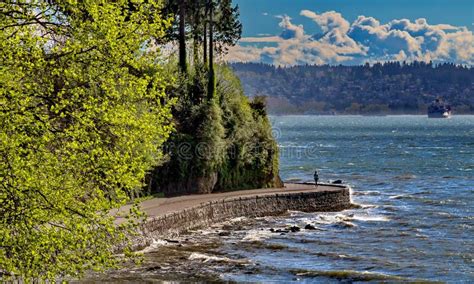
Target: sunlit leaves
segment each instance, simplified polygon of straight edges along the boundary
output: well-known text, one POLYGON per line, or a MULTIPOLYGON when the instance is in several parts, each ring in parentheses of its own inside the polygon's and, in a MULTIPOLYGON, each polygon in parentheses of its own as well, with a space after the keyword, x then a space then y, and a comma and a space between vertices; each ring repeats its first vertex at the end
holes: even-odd
POLYGON ((0 174, 0 271, 27 278, 51 279, 67 275, 75 276, 88 269, 98 270, 116 265, 118 260, 113 254, 114 245, 123 242, 137 219, 143 217, 133 206, 131 222, 118 225, 114 224, 115 217, 110 215, 110 209, 123 205, 141 188, 147 171, 161 161, 163 157, 160 147, 172 130, 169 100, 164 92, 169 77, 156 62, 160 55, 158 50, 149 48, 150 39, 162 36, 168 24, 153 13, 160 1, 59 1, 17 1, 0 4, 0 174), (129 4, 133 2, 136 9, 129 11, 129 4))

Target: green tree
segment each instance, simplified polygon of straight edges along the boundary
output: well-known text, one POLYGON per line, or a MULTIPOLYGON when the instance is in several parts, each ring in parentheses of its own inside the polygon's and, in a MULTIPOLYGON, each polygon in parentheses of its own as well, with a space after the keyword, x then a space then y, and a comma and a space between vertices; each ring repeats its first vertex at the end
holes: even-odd
POLYGON ((207 8, 209 11, 209 71, 208 94, 209 99, 215 98, 216 82, 216 77, 214 67, 214 52, 217 48, 218 53, 223 53, 227 51, 226 47, 235 45, 238 40, 240 39, 242 31, 242 25, 238 19, 239 15, 239 10, 238 6, 232 7, 232 0, 209 0, 207 3, 207 8))
POLYGON ((220 0, 217 4, 217 11, 215 27, 215 48, 219 54, 226 53, 229 46, 234 46, 241 37, 242 31, 242 24, 239 20, 240 14, 238 5, 234 6, 232 4, 232 0, 220 0))
MULTIPOLYGON (((167 0, 160 13, 165 17, 171 16, 175 22, 167 31, 167 39, 174 41, 178 40, 179 65, 181 70, 187 72, 187 41, 192 39, 193 43, 192 47, 195 66, 199 66, 200 50, 202 50, 203 56, 203 63, 209 65, 209 73, 214 75, 214 50, 219 54, 226 52, 228 47, 234 45, 240 38, 242 30, 242 25, 239 20, 239 10, 238 6, 233 6, 231 0, 167 0)), ((215 76, 209 75, 209 88, 215 89, 215 76)))
POLYGON ((267 116, 263 99, 258 99, 251 102, 244 94, 239 79, 235 76, 230 68, 216 65, 216 96, 211 100, 194 101, 187 97, 189 90, 184 86, 188 84, 192 86, 207 79, 202 73, 194 73, 190 72, 190 76, 199 77, 183 81, 172 93, 176 95, 178 99, 175 110, 175 115, 177 131, 167 143, 165 148, 171 157, 168 162, 158 168, 154 173, 150 188, 156 193, 160 192, 169 195, 208 193, 218 191, 278 186, 282 186, 281 181, 278 176, 278 148, 275 140, 272 136, 271 125, 267 116))
POLYGON ((127 215, 127 221, 117 225, 111 210, 125 204, 143 185, 144 177, 150 168, 161 163, 163 156, 160 148, 171 132, 171 103, 164 90, 171 80, 158 64, 160 55, 151 38, 162 38, 170 23, 152 12, 160 8, 160 1, 100 1, 96 0, 76 1, 25 1, 0 2, 0 264, 0 273, 26 279, 52 279, 66 275, 77 276, 89 269, 101 269, 116 265, 119 260, 113 256, 115 246, 119 243, 127 245, 129 234, 141 216, 134 206, 127 215))

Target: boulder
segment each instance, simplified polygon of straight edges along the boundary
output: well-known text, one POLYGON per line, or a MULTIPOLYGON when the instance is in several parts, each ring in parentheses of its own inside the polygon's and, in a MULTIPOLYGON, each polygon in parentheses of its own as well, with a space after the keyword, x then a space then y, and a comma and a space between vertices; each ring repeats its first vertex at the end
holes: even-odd
POLYGON ((297 226, 293 226, 289 228, 290 231, 294 233, 295 232, 299 232, 301 229, 297 226))
POLYGON ((318 229, 314 226, 310 224, 307 224, 304 229, 307 230, 316 230, 318 229))

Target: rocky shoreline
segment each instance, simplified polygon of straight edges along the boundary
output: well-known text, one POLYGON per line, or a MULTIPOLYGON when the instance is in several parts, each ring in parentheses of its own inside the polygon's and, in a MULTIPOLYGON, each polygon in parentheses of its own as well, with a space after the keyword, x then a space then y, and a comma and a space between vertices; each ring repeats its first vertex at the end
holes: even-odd
POLYGON ((178 198, 170 198, 169 203, 174 205, 175 211, 150 217, 141 227, 139 237, 134 241, 135 249, 142 249, 148 246, 156 239, 172 238, 178 236, 187 231, 208 227, 223 221, 238 217, 259 217, 279 215, 289 211, 316 212, 334 212, 352 208, 350 193, 350 187, 345 185, 321 184, 317 188, 312 184, 288 184, 282 189, 272 189, 256 191, 253 195, 251 190, 229 196, 210 195, 201 201, 206 201, 193 206, 188 202, 182 203, 189 205, 180 207, 178 198))
POLYGON ((228 255, 222 248, 236 240, 235 245, 244 246, 248 249, 267 249, 271 251, 280 251, 288 248, 265 244, 261 238, 272 236, 281 236, 321 230, 317 225, 309 223, 305 224, 295 224, 270 228, 265 226, 266 220, 291 215, 291 212, 335 212, 356 207, 351 201, 351 188, 345 185, 322 184, 317 187, 309 183, 293 184, 277 189, 265 189, 231 192, 216 194, 174 197, 149 200, 142 203, 142 208, 150 217, 142 224, 139 236, 135 241, 135 249, 143 254, 143 264, 127 264, 123 269, 111 271, 105 274, 93 274, 77 283, 111 283, 119 281, 162 281, 223 282, 219 275, 227 273, 259 274, 259 265, 250 262, 240 255, 228 255))
POLYGON ((268 227, 269 222, 283 218, 291 218, 293 212, 287 212, 279 216, 272 216, 252 218, 243 217, 235 218, 214 224, 206 228, 195 230, 189 230, 174 238, 166 239, 156 239, 147 247, 140 251, 143 255, 143 263, 126 265, 123 269, 110 271, 106 274, 90 275, 77 283, 113 283, 127 281, 133 282, 137 281, 144 282, 164 281, 189 282, 211 282, 215 283, 226 282, 220 277, 224 274, 231 274, 235 273, 249 275, 262 273, 259 263, 252 262, 243 255, 227 252, 228 246, 234 246, 244 250, 255 251, 263 249, 269 252, 283 252, 292 248, 286 246, 268 243, 264 240, 273 237, 282 238, 294 236, 301 234, 313 234, 324 230, 313 222, 301 224, 290 224, 268 227))

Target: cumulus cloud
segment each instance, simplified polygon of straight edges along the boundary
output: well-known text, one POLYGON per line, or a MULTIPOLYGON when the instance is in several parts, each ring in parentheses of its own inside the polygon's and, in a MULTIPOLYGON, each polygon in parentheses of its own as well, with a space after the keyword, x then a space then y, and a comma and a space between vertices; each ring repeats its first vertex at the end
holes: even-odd
POLYGON ((291 18, 287 16, 277 16, 281 19, 279 26, 282 30, 280 34, 276 36, 247 37, 241 40, 246 46, 238 45, 232 48, 226 59, 230 61, 248 61, 257 62, 261 61, 278 65, 317 64, 360 64, 366 62, 397 60, 411 61, 415 60, 441 62, 446 61, 470 65, 474 65, 474 34, 465 27, 458 27, 447 24, 430 25, 423 17, 412 22, 407 19, 396 19, 384 24, 372 17, 359 16, 352 24, 339 13, 331 11, 320 14, 307 10, 302 10, 300 15, 312 20, 323 31, 323 35, 313 35, 306 33, 303 25, 294 24, 291 18), (265 43, 275 45, 265 47, 265 43), (250 46, 257 43, 259 46, 250 46))
POLYGON ((280 35, 281 38, 286 40, 293 39, 300 39, 300 40, 304 39, 305 35, 304 33, 304 29, 303 25, 299 25, 297 26, 292 24, 291 22, 291 18, 285 15, 286 16, 279 16, 277 17, 281 18, 281 23, 280 21, 279 25, 283 30, 283 31, 280 35))
POLYGON ((301 15, 311 19, 317 23, 321 28, 324 32, 328 32, 332 30, 338 30, 342 33, 347 33, 350 27, 350 23, 345 19, 343 17, 341 14, 334 11, 330 11, 319 15, 317 13, 307 10, 302 10, 300 14, 301 15))

